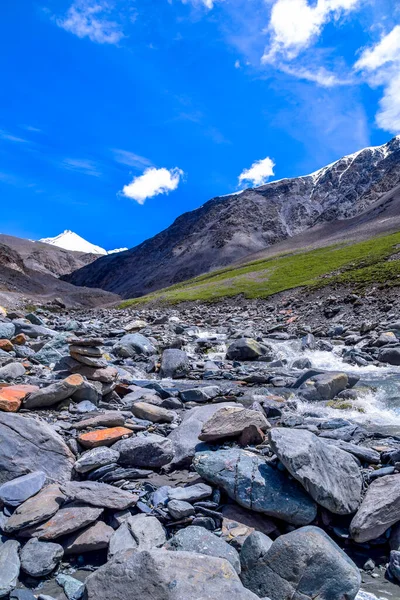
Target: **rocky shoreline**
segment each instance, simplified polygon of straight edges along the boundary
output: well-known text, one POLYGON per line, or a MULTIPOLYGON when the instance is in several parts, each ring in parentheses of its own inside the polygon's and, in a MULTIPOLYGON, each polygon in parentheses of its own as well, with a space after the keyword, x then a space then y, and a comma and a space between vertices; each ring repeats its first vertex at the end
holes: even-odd
POLYGON ((188 306, 179 308, 67 310, 3 311, 0 315, 0 597, 24 600, 80 600, 203 600, 216 597, 249 600, 312 600, 367 600, 400 598, 400 317, 396 304, 386 298, 383 312, 373 302, 324 298, 319 306, 320 318, 310 319, 313 298, 304 299, 298 294, 285 301, 188 306))

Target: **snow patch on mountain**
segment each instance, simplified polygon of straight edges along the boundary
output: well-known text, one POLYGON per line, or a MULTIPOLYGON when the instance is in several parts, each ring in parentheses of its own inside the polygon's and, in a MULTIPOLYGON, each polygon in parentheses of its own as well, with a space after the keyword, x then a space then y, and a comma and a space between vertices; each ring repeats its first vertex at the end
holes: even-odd
POLYGON ((103 248, 89 242, 77 234, 69 230, 65 230, 64 232, 52 238, 43 238, 38 241, 44 243, 59 247, 67 250, 92 254, 103 255, 112 254, 127 250, 127 248, 123 248, 107 251, 103 248))

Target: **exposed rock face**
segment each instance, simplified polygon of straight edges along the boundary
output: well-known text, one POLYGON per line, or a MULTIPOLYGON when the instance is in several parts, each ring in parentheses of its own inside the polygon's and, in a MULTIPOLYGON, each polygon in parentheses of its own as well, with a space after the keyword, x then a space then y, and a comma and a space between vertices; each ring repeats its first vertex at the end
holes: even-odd
POLYGON ((167 229, 136 247, 119 255, 104 257, 66 277, 74 284, 101 288, 128 297, 135 297, 187 279, 208 271, 231 263, 243 257, 303 231, 317 223, 349 218, 361 213, 400 183, 400 137, 396 137, 384 146, 366 149, 342 159, 311 175, 278 181, 234 195, 212 199, 196 210, 182 215, 167 229))

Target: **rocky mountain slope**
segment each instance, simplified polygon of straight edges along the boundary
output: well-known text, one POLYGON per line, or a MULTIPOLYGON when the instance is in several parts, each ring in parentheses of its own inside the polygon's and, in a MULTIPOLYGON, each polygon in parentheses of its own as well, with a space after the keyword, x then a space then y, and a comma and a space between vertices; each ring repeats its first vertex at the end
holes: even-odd
POLYGON ((95 259, 94 255, 71 252, 47 245, 10 236, 0 235, 0 305, 13 306, 28 303, 47 303, 59 297, 68 306, 96 306, 100 304, 111 304, 119 298, 111 293, 102 290, 75 286, 59 279, 59 275, 68 273, 95 259))
MULTIPOLYGON (((373 206, 378 207, 380 199, 400 185, 400 138, 399 135, 383 146, 365 149, 343 158, 312 174, 301 177, 276 181, 257 188, 247 189, 241 193, 212 199, 197 210, 183 214, 167 229, 131 250, 112 256, 104 257, 66 277, 68 281, 78 285, 96 286, 119 294, 124 297, 136 297, 224 266, 318 225, 350 219, 366 211, 373 206)), ((374 219, 376 214, 368 217, 374 219)))

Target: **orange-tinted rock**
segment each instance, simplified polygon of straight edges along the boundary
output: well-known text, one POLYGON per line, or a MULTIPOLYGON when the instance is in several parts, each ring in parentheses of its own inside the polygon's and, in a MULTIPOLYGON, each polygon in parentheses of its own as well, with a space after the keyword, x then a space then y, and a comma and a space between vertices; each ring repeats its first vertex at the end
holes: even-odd
POLYGON ((17 412, 19 409, 23 400, 28 394, 36 391, 39 389, 37 386, 29 385, 16 385, 12 386, 4 387, 0 389, 0 410, 7 412, 17 412))
POLYGON ((6 352, 9 352, 13 350, 14 349, 13 345, 11 341, 7 339, 0 339, 0 350, 2 350, 6 352))
POLYGON ((105 429, 93 431, 88 433, 82 434, 78 437, 78 441, 83 447, 88 448, 94 448, 100 446, 107 446, 111 445, 128 435, 131 436, 133 432, 131 430, 124 427, 113 427, 105 429))
POLYGON ((25 345, 27 341, 27 337, 25 334, 21 333, 12 338, 12 343, 18 345, 25 345))

